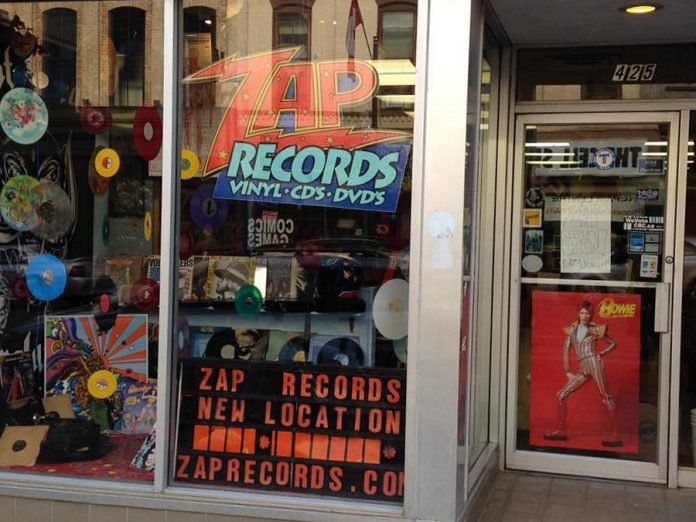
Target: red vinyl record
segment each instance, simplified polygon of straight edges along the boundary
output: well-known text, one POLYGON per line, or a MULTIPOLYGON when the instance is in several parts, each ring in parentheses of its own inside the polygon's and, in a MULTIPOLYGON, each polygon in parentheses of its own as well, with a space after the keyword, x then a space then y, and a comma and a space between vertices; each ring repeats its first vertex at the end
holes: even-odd
POLYGON ((96 107, 87 103, 80 109, 80 122, 85 131, 91 134, 96 135, 102 134, 111 128, 112 118, 110 111, 107 107, 96 107))
POLYGON ((141 278, 132 285, 131 292, 131 302, 135 307, 144 312, 148 312, 159 306, 159 284, 154 280, 147 278, 141 278))
POLYGON ((158 111, 155 107, 140 106, 136 111, 133 123, 133 139, 134 145, 139 155, 146 161, 151 161, 158 155, 162 145, 162 121, 158 111))

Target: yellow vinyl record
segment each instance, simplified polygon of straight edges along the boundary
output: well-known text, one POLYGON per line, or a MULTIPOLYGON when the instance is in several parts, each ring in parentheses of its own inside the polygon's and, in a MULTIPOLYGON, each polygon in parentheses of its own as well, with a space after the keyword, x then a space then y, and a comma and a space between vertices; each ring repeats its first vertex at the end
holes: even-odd
POLYGON ((110 397, 115 393, 117 386, 117 380, 115 375, 111 371, 105 370, 100 370, 93 373, 88 379, 87 386, 90 395, 97 399, 105 399, 110 397))
POLYGON ((150 212, 149 211, 145 213, 144 222, 144 236, 145 240, 149 242, 151 240, 152 234, 152 216, 150 212))
POLYGON ((181 174, 181 178, 185 180, 191 179, 197 176, 200 166, 200 161, 197 155, 192 151, 187 149, 183 149, 181 155, 182 155, 181 174))
POLYGON ((118 171, 120 167, 120 158, 118 154, 114 149, 108 148, 104 148, 97 153, 94 161, 95 169, 100 176, 107 178, 114 176, 118 171))

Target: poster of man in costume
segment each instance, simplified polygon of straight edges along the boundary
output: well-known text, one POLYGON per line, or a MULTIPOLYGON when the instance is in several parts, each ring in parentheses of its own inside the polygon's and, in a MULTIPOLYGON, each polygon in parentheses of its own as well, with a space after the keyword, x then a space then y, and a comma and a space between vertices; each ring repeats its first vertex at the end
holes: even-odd
POLYGON ((532 295, 532 337, 531 358, 530 445, 628 453, 638 453, 638 434, 641 296, 636 294, 611 294, 535 291, 532 295))

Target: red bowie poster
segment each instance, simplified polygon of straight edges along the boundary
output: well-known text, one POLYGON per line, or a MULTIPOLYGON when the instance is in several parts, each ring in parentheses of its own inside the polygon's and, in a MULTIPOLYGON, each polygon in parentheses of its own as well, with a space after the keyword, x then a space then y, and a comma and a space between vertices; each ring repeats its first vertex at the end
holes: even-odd
POLYGON ((636 294, 581 293, 534 291, 532 295, 532 328, 530 414, 530 442, 532 446, 540 446, 631 453, 638 453, 638 435, 641 296, 636 294))

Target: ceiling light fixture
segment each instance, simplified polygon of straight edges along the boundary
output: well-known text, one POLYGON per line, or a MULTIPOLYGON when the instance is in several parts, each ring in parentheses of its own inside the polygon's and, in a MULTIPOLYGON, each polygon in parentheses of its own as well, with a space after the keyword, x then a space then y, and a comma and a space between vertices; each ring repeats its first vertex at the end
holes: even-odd
POLYGON ((662 7, 660 4, 656 4, 652 3, 648 4, 636 4, 625 6, 620 8, 620 10, 628 14, 637 15, 648 14, 654 12, 662 7))

